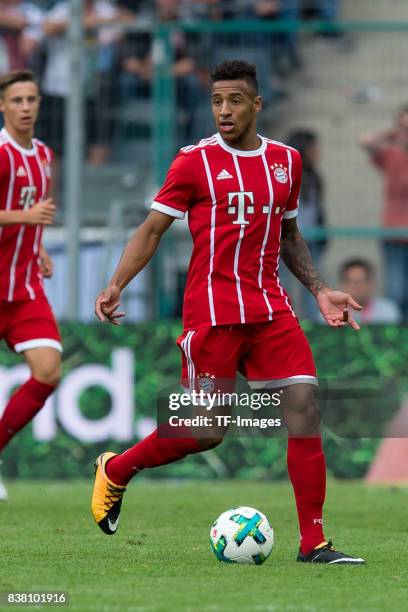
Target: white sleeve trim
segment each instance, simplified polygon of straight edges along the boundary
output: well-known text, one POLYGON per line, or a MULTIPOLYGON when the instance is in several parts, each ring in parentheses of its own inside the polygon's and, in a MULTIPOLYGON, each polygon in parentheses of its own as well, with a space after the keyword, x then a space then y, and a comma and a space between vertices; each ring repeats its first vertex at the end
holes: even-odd
POLYGON ((154 201, 151 206, 151 209, 153 209, 178 219, 184 219, 186 213, 174 208, 166 205, 156 201, 154 201))
POLYGON ((296 217, 297 215, 298 217, 298 208, 296 208, 296 209, 284 212, 283 217, 285 219, 291 219, 296 217))
POLYGON ((39 339, 34 339, 27 341, 22 342, 15 344, 13 348, 16 353, 20 353, 26 350, 43 347, 48 347, 53 348, 57 350, 62 353, 63 349, 61 343, 53 339, 45 338, 37 338, 39 339))

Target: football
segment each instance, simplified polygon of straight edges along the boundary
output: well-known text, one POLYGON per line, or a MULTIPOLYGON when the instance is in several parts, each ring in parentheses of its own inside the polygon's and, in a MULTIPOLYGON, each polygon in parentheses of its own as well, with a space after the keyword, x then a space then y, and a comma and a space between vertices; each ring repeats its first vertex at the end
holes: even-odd
POLYGON ((211 549, 219 561, 227 563, 255 564, 260 565, 268 558, 272 550, 274 541, 274 532, 265 515, 258 510, 250 507, 241 506, 232 508, 222 513, 213 524, 210 530, 210 545, 211 549))

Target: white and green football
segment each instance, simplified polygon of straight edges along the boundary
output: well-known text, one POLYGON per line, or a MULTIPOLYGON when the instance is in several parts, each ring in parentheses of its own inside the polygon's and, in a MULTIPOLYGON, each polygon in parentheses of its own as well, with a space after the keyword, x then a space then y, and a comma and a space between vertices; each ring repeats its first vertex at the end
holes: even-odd
POLYGON ((260 565, 268 558, 272 550, 274 541, 274 532, 265 515, 258 510, 250 507, 241 506, 229 509, 221 514, 213 524, 210 530, 210 546, 217 559, 223 562, 230 563, 253 564, 260 565))

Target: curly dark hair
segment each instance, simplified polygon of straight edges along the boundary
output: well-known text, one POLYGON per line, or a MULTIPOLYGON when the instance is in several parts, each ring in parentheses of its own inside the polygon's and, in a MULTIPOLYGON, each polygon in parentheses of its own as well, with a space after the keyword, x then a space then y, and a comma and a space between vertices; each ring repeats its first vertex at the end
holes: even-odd
POLYGON ((255 91, 258 95, 258 86, 256 66, 238 58, 237 60, 225 61, 215 67, 211 74, 211 79, 213 83, 217 81, 228 80, 245 80, 255 91))

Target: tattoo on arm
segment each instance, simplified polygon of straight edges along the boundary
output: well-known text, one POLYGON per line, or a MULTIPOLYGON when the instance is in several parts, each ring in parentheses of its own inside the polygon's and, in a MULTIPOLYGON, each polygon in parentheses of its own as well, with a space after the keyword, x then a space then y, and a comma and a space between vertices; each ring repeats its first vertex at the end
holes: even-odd
POLYGON ((303 237, 295 224, 295 228, 287 229, 282 233, 281 244, 281 255, 282 259, 288 268, 296 277, 315 297, 320 290, 327 288, 327 284, 317 271, 314 266, 310 252, 306 243, 303 237))

